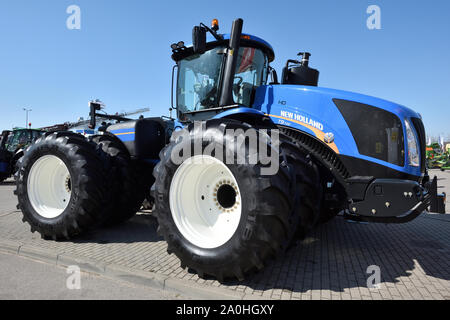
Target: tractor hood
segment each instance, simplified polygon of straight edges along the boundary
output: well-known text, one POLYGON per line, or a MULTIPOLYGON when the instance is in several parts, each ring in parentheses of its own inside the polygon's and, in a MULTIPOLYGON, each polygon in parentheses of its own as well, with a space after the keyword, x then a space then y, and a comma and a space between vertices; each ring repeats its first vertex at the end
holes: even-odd
MULTIPOLYGON (((420 143, 424 145, 424 131, 420 114, 406 107, 396 103, 366 95, 345 91, 319 87, 292 85, 267 85, 257 88, 253 107, 270 116, 276 124, 294 128, 305 132, 321 141, 337 154, 361 159, 381 165, 398 171, 402 171, 414 176, 420 176, 424 169, 424 164, 419 167, 409 166, 407 156, 407 133, 405 119, 413 124, 416 138, 420 143)), ((424 151, 423 146, 419 148, 424 151)))
POLYGON ((321 103, 326 102, 328 103, 334 99, 339 99, 352 101, 373 106, 388 111, 397 115, 401 119, 414 117, 421 118, 421 115, 408 107, 386 100, 367 95, 357 93, 348 91, 333 89, 320 87, 291 85, 269 85, 258 88, 255 99, 255 106, 259 106, 263 105, 267 94, 272 93, 270 94, 276 93, 276 98, 283 98, 285 99, 280 101, 287 105, 298 107, 302 107, 304 103, 321 103), (300 106, 296 101, 301 101, 300 106))

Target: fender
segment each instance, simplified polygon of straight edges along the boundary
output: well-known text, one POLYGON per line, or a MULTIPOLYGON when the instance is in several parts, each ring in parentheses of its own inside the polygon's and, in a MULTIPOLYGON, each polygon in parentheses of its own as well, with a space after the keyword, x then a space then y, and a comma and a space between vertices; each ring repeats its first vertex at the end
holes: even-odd
POLYGON ((255 127, 277 128, 276 124, 273 121, 268 115, 261 111, 256 109, 240 106, 220 113, 213 117, 213 119, 232 119, 248 123, 255 127))
POLYGON ((158 118, 156 117, 124 122, 112 125, 107 128, 107 133, 114 135, 124 144, 133 159, 148 160, 158 160, 160 151, 169 141, 169 139, 173 130, 173 121, 169 121, 162 118, 158 118))

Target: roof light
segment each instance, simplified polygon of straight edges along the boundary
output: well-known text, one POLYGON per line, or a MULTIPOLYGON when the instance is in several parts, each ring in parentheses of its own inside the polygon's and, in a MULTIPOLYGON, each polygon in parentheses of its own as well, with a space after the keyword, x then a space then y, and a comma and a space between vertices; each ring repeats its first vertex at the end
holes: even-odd
POLYGON ((218 19, 213 19, 211 25, 211 29, 215 31, 218 31, 219 29, 219 23, 218 19))
POLYGON ((176 43, 172 43, 174 44, 170 44, 172 45, 170 46, 172 50, 176 50, 178 47, 176 43))
POLYGON ((185 44, 184 43, 183 41, 179 41, 177 44, 178 49, 179 48, 183 48, 185 44))

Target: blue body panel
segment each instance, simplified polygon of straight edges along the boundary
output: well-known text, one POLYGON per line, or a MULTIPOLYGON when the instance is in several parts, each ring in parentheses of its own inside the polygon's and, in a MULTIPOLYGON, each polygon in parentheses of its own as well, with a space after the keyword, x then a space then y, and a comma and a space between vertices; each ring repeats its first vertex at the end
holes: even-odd
POLYGON ((0 162, 0 173, 4 173, 8 172, 8 170, 9 164, 6 162, 0 162))
MULTIPOLYGON (((347 123, 332 100, 334 98, 353 101, 377 107, 396 114, 402 122, 404 137, 406 133, 403 120, 408 118, 415 117, 420 118, 419 114, 408 108, 392 102, 369 96, 345 91, 316 87, 293 85, 267 85, 258 87, 255 98, 254 108, 268 114, 276 124, 292 127, 312 135, 323 141, 324 134, 330 132, 334 134, 334 143, 327 145, 339 154, 359 158, 373 162, 413 175, 420 176, 420 168, 409 166, 406 158, 408 153, 405 151, 405 166, 401 167, 381 160, 360 154, 347 123)), ((407 150, 407 142, 405 137, 405 150, 407 150)))
POLYGON ((112 130, 110 132, 115 135, 122 141, 124 142, 133 141, 135 140, 135 133, 133 128, 126 128, 122 129, 112 130))

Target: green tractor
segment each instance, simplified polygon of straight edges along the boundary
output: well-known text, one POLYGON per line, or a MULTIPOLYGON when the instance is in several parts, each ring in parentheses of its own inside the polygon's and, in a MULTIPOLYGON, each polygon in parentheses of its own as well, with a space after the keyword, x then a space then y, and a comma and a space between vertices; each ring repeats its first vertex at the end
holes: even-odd
POLYGON ((440 169, 441 171, 450 170, 450 154, 447 152, 445 152, 437 159, 436 164, 440 169))
POLYGON ((43 131, 36 129, 31 129, 18 128, 11 130, 4 130, 1 135, 0 140, 0 183, 12 175, 15 171, 16 164, 18 159, 22 157, 26 148, 33 142, 42 135, 43 131))
POLYGON ((438 143, 434 143, 426 147, 426 154, 427 164, 428 168, 433 169, 441 169, 441 171, 449 170, 450 168, 450 155, 448 149, 446 152, 442 152, 441 147, 438 143))

